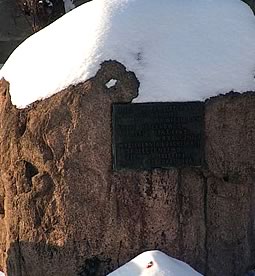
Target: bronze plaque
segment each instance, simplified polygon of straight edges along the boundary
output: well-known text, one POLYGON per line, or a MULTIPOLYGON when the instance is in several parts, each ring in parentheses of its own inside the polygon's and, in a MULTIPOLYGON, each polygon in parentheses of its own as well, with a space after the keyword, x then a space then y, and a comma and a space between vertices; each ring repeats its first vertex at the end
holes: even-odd
POLYGON ((113 155, 113 169, 117 170, 124 169, 140 169, 147 170, 155 168, 185 167, 190 166, 202 166, 204 159, 204 102, 168 102, 166 103, 151 103, 129 104, 113 104, 112 114, 113 134, 113 141, 112 145, 113 155))

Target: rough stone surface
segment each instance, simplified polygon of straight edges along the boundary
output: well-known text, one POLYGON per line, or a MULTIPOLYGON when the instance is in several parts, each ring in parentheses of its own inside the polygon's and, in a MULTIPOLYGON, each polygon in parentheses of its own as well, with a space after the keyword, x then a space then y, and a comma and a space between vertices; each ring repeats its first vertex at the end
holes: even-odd
POLYGON ((145 171, 112 171, 111 140, 111 103, 116 102, 130 102, 137 94, 139 83, 133 73, 127 72, 121 64, 110 61, 103 64, 96 77, 76 86, 72 86, 46 100, 37 102, 25 109, 20 110, 11 104, 8 85, 3 79, 0 84, 0 268, 9 276, 76 276, 104 275, 121 265, 136 255, 147 249, 159 249, 172 256, 187 262, 203 274, 210 276, 241 276, 254 268, 255 260, 254 224, 255 204, 254 182, 255 178, 255 93, 232 93, 210 99, 206 103, 206 167, 145 171), (111 79, 118 79, 117 85, 109 89, 104 85, 111 79))

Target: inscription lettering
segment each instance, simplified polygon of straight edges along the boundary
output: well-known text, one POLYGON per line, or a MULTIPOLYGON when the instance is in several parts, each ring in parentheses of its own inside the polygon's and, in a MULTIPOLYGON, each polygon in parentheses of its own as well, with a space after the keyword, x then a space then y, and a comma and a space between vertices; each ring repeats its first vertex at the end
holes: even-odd
POLYGON ((135 104, 113 104, 113 165, 114 169, 143 169, 162 168, 186 166, 201 166, 203 162, 204 129, 204 104, 200 102, 187 102, 183 103, 157 103, 135 104))

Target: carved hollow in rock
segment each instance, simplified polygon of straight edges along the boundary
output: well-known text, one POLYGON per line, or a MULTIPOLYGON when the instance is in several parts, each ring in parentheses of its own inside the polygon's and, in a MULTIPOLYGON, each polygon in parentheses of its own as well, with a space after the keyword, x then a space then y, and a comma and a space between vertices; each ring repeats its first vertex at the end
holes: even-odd
POLYGON ((19 118, 18 129, 19 135, 21 138, 24 134, 26 130, 27 126, 27 119, 26 114, 22 113, 19 114, 19 118))
POLYGON ((0 195, 0 215, 4 215, 5 214, 4 205, 4 197, 0 195))
POLYGON ((105 85, 108 89, 114 87, 116 85, 117 81, 116 79, 110 79, 105 85))
POLYGON ((34 176, 38 174, 38 170, 34 165, 29 162, 24 160, 25 166, 25 177, 29 180, 27 181, 31 181, 34 176))
POLYGON ((79 276, 93 276, 97 274, 100 268, 101 261, 100 260, 98 257, 93 257, 91 258, 86 260, 84 264, 78 273, 79 276))

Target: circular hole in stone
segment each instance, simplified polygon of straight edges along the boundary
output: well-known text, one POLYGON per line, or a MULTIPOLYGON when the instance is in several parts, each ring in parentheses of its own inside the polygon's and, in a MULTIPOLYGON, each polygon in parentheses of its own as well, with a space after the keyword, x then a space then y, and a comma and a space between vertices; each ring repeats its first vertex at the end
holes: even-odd
POLYGON ((116 79, 112 79, 110 80, 106 83, 105 84, 105 85, 108 89, 114 87, 116 85, 117 81, 116 79))

